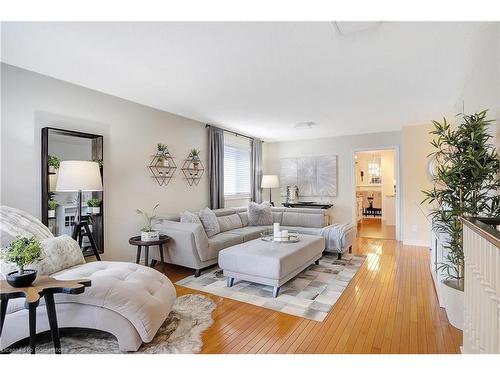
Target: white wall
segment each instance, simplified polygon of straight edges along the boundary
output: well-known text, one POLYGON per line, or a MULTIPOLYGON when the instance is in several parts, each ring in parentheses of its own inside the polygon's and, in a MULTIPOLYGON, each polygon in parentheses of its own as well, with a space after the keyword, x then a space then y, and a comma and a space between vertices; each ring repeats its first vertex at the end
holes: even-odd
POLYGON ((155 203, 160 203, 160 213, 178 212, 184 209, 197 210, 208 204, 208 186, 206 173, 198 186, 189 186, 178 169, 172 182, 167 186, 159 186, 150 176, 147 166, 158 142, 167 143, 179 167, 191 148, 200 148, 204 165, 207 161, 207 133, 204 124, 115 97, 7 65, 2 64, 1 101, 1 204, 17 207, 39 217, 41 208, 40 167, 40 140, 42 127, 51 126, 104 135, 105 239, 105 259, 122 260, 134 260, 135 249, 128 244, 128 238, 137 233, 141 226, 140 218, 134 213, 136 208, 150 209, 155 203))
MULTIPOLYGON (((369 148, 384 148, 400 145, 400 132, 373 133, 361 135, 337 137, 298 141, 280 142, 265 142, 263 148, 263 166, 264 174, 279 174, 281 158, 332 155, 338 155, 337 166, 337 197, 322 199, 332 201, 334 205, 332 212, 333 212, 333 222, 354 222, 353 213, 354 170, 353 163, 353 151, 369 148)), ((273 189, 273 201, 281 203, 284 197, 280 197, 279 189, 273 189)))

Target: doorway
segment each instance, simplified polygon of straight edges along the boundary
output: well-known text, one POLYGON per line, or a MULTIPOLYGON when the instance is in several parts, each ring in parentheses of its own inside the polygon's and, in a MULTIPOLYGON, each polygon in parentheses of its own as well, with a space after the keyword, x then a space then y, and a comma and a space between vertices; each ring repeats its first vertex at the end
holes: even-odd
POLYGON ((397 239, 397 226, 399 214, 398 205, 398 175, 397 170, 398 160, 397 149, 372 149, 354 151, 354 197, 355 215, 358 231, 358 237, 382 239, 397 239))

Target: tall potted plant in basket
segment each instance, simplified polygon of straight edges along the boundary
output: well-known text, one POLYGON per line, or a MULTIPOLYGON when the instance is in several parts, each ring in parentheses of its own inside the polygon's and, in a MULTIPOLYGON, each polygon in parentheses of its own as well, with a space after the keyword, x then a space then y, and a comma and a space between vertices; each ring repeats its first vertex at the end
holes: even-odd
POLYGON ((431 205, 430 215, 434 232, 441 233, 443 238, 444 260, 438 268, 443 279, 442 291, 444 302, 450 322, 458 326, 463 324, 463 298, 464 276, 463 229, 462 218, 475 216, 500 217, 500 196, 496 193, 500 187, 498 176, 500 168, 496 147, 490 142, 492 137, 488 132, 488 126, 493 122, 486 119, 487 110, 471 115, 464 115, 460 124, 454 127, 444 118, 442 123, 433 120, 434 129, 430 132, 434 137, 431 143, 435 150, 430 156, 434 159, 435 166, 433 180, 433 188, 423 192, 425 196, 423 202, 431 205))

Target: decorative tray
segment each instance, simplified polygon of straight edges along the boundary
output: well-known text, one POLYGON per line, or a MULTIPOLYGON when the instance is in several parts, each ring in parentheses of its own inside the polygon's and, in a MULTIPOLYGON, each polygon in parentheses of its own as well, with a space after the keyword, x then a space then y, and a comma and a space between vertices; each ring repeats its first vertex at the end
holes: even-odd
POLYGON ((291 243, 295 243, 300 241, 300 237, 298 232, 288 232, 288 234, 284 236, 276 237, 275 238, 274 233, 271 229, 270 231, 266 231, 261 233, 261 240, 269 242, 291 243))

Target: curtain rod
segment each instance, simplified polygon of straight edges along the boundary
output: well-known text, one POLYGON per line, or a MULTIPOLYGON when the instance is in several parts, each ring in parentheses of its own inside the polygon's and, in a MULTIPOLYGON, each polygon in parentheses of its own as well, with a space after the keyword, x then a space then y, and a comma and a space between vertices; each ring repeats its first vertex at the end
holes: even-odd
MULTIPOLYGON (((229 130, 223 128, 219 128, 221 129, 225 132, 230 133, 236 136, 239 136, 252 140, 255 138, 250 136, 249 136, 229 130)), ((207 124, 206 123, 206 128, 210 127, 213 125, 207 124)), ((261 140, 262 144, 263 143, 265 142, 261 140)))

